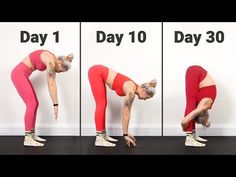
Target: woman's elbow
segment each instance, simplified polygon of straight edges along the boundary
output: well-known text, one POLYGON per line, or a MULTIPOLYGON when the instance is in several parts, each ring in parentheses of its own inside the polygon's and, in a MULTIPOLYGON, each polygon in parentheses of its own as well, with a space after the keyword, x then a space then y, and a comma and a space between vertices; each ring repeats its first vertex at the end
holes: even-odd
POLYGON ((184 131, 187 127, 188 125, 188 123, 186 121, 182 120, 181 122, 181 126, 184 131))
POLYGON ((212 104, 208 104, 210 103, 203 105, 203 111, 208 111, 211 107, 212 104))
POLYGON ((203 107, 204 111, 206 111, 210 109, 211 109, 213 102, 211 99, 209 100, 208 100, 204 103, 203 107))

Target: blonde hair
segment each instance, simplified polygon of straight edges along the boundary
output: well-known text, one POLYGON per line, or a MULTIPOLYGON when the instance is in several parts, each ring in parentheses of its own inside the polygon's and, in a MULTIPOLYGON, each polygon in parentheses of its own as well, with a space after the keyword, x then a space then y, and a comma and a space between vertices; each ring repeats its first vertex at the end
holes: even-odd
POLYGON ((155 79, 151 80, 148 84, 148 82, 141 84, 141 88, 145 88, 146 89, 146 93, 151 96, 153 96, 155 93, 156 92, 155 89, 157 81, 158 80, 155 79))
POLYGON ((208 111, 204 111, 202 114, 196 117, 196 121, 198 124, 202 124, 206 119, 209 119, 209 115, 208 111))
POLYGON ((61 62, 62 60, 62 66, 66 71, 70 69, 71 67, 71 61, 72 61, 74 56, 72 55, 74 54, 70 54, 66 56, 59 56, 58 58, 61 62))

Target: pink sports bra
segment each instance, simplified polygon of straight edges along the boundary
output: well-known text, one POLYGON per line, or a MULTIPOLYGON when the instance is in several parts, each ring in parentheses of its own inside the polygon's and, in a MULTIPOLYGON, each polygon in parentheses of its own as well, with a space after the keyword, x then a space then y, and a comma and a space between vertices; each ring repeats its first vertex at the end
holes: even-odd
POLYGON ((42 61, 41 60, 41 53, 45 51, 46 50, 37 50, 29 54, 30 60, 34 68, 40 71, 44 71, 46 68, 46 67, 42 61))
MULTIPOLYGON (((131 79, 119 73, 118 72, 113 82, 112 89, 116 91, 116 93, 120 96, 125 96, 125 93, 123 91, 123 86, 126 81, 132 81, 131 79)), ((135 83, 136 87, 137 90, 138 85, 133 81, 135 83)))
POLYGON ((216 98, 217 92, 217 90, 216 85, 211 85, 209 86, 203 87, 199 89, 199 92, 197 98, 197 103, 199 104, 202 99, 205 98, 211 98, 213 100, 213 104, 216 98))

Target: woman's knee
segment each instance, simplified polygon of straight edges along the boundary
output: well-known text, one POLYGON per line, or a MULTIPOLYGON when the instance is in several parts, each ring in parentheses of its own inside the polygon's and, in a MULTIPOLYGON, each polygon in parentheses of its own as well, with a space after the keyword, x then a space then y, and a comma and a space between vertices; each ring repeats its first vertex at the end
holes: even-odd
POLYGON ((106 108, 107 104, 107 101, 105 100, 101 100, 103 101, 97 101, 96 103, 96 107, 99 108, 106 108))
POLYGON ((28 109, 29 108, 36 110, 34 109, 37 109, 39 104, 37 100, 32 100, 28 102, 27 103, 26 105, 28 109))

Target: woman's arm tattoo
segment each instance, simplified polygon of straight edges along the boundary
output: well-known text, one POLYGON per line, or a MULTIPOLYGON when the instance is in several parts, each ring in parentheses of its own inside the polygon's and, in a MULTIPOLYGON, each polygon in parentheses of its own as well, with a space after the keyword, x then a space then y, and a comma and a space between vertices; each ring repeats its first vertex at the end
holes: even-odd
POLYGON ((128 96, 129 97, 125 99, 125 106, 127 107, 131 107, 131 106, 133 102, 135 94, 134 96, 134 94, 130 92, 128 96))
POLYGON ((49 66, 48 73, 49 78, 52 78, 54 81, 55 77, 55 68, 51 62, 49 62, 49 66))
POLYGON ((195 111, 195 112, 192 116, 191 118, 193 119, 197 118, 200 114, 200 112, 195 111))

